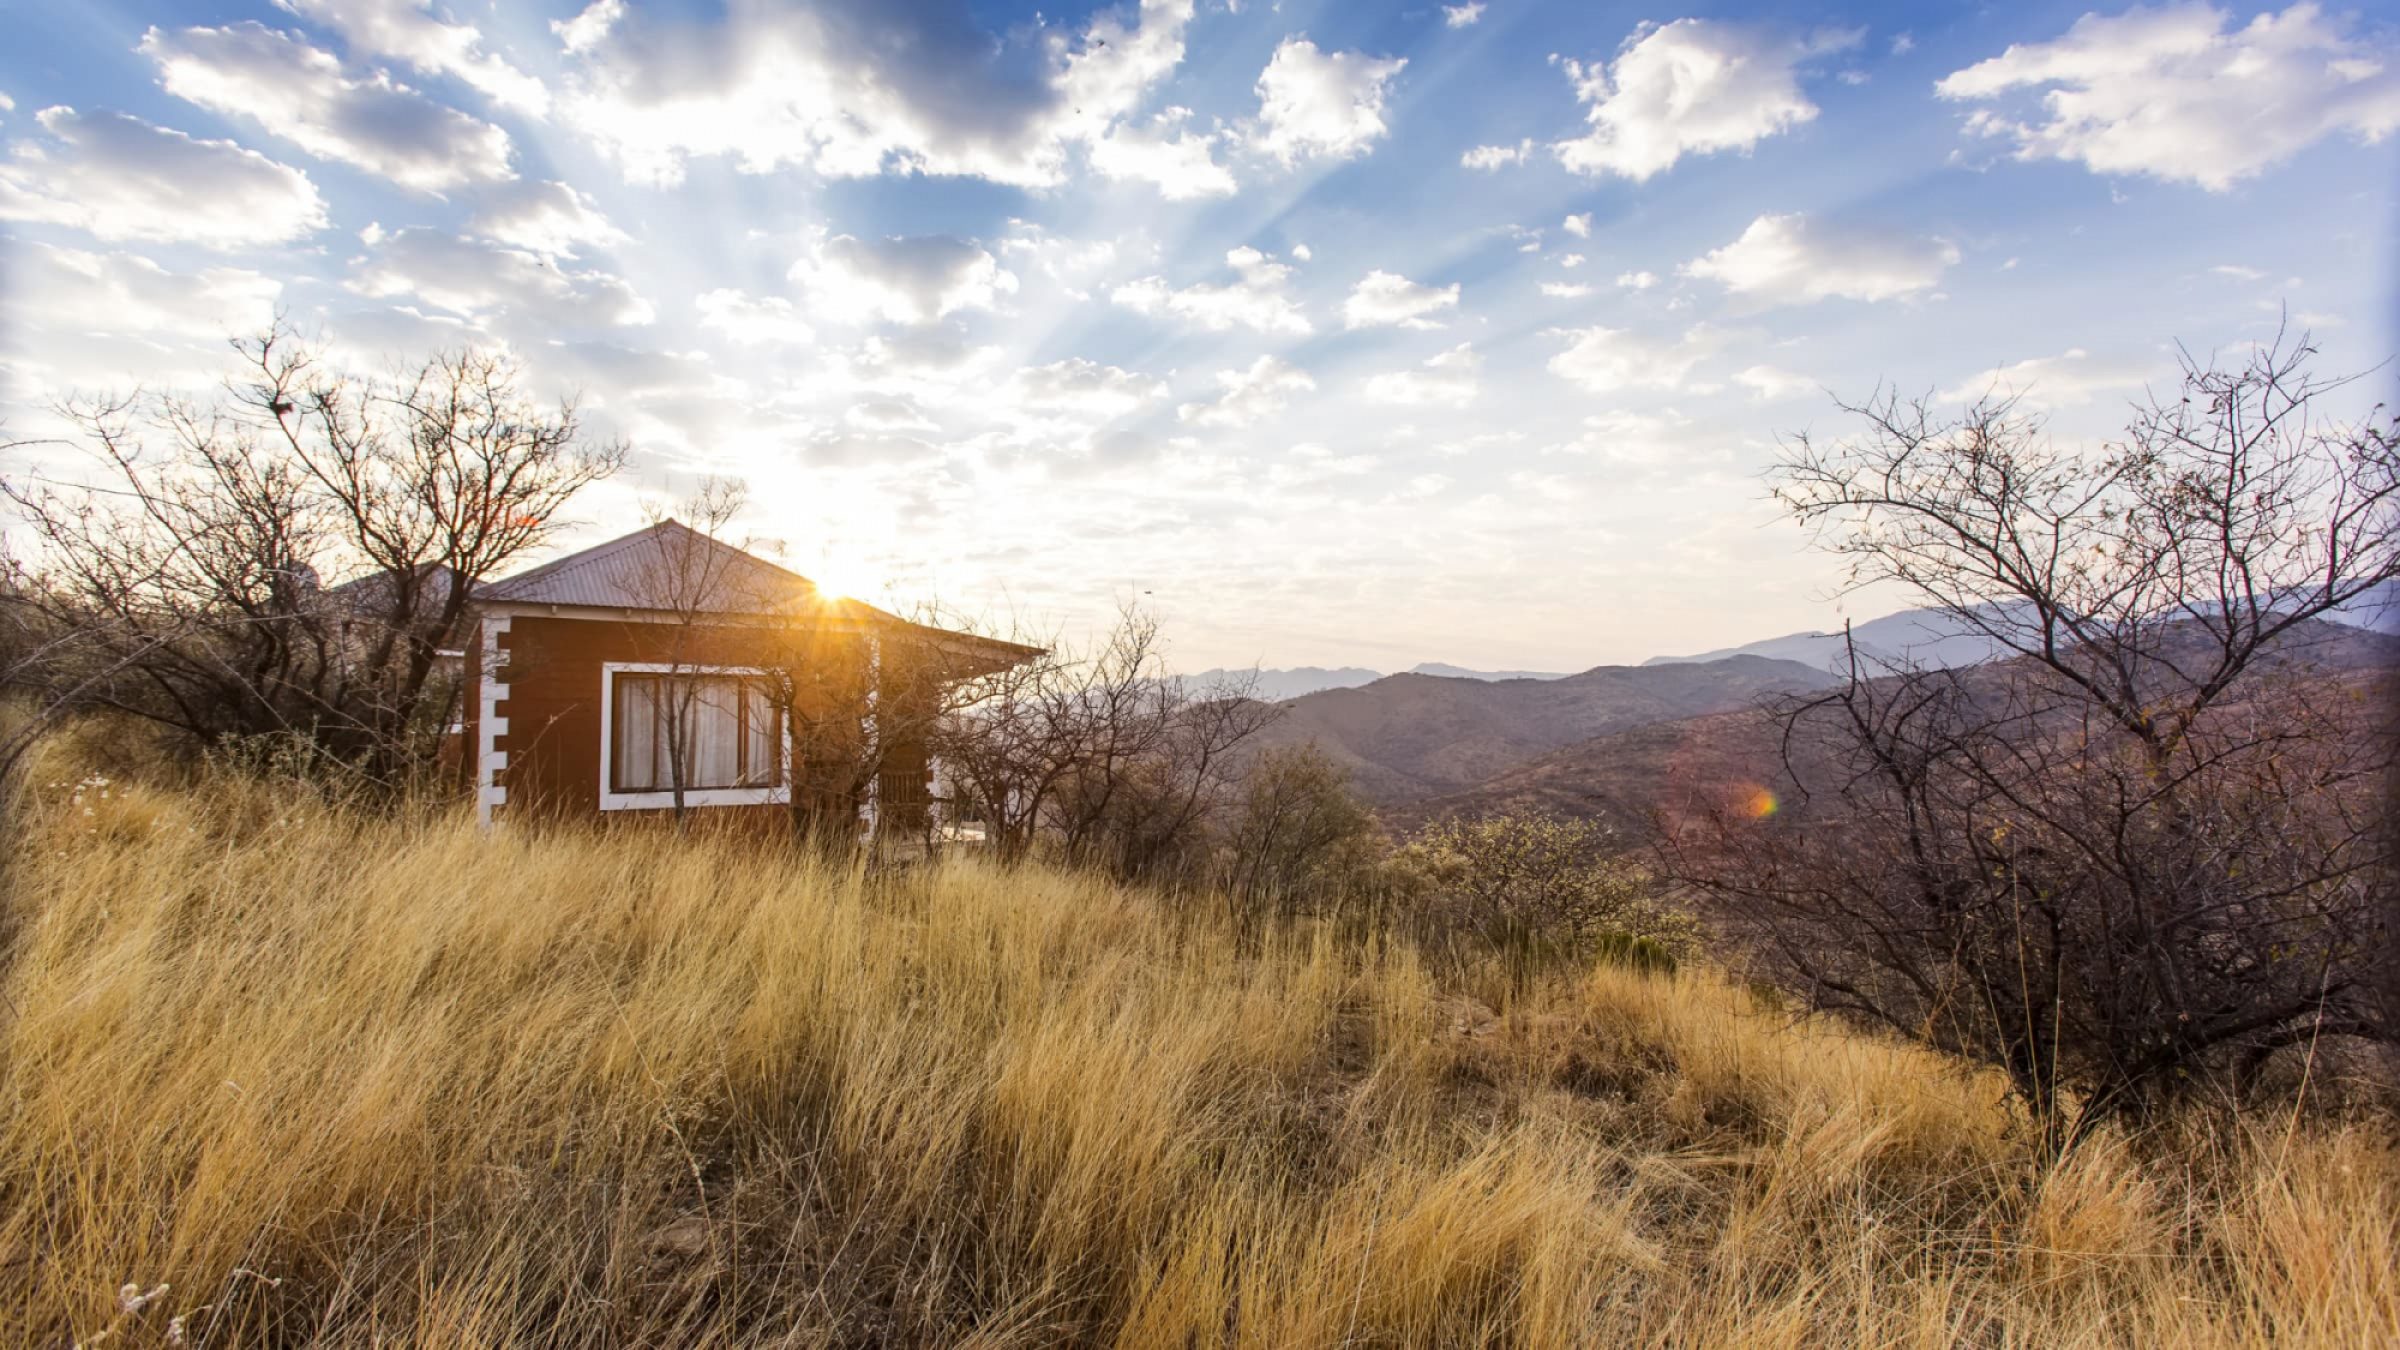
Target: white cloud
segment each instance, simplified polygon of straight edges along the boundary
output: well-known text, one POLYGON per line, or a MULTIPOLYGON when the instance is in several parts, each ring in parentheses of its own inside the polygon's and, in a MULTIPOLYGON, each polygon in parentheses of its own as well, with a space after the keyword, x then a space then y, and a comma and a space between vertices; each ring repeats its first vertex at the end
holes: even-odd
POLYGON ((1356 476, 1367 472, 1376 465, 1373 457, 1362 454, 1341 455, 1320 443, 1304 442, 1291 447, 1290 458, 1268 466, 1267 481, 1271 487, 1287 490, 1319 484, 1336 478, 1356 476))
POLYGON ((1093 426, 1120 418, 1167 394, 1163 381, 1083 358, 1069 358, 1044 365, 1019 369, 999 394, 1002 406, 1035 419, 1093 426))
POLYGON ((608 248, 628 242, 628 237, 603 216, 591 198, 563 182, 523 180, 503 186, 483 196, 483 205, 468 224, 469 231, 553 257, 574 254, 585 246, 608 248))
MULTIPOLYGON (((1125 252, 1144 252, 1139 240, 1128 246, 1111 239, 1080 240, 1048 233, 1040 226, 1024 220, 1011 220, 1009 235, 1000 242, 999 251, 1013 260, 1019 260, 1056 282, 1069 297, 1079 300, 1088 299, 1090 288, 1104 280, 1125 252)), ((1147 249, 1154 256, 1155 245, 1147 249)))
POLYGON ((1465 343, 1430 358, 1416 369, 1375 375, 1366 382, 1365 395, 1370 401, 1410 406, 1433 405, 1464 407, 1477 397, 1482 358, 1465 343))
POLYGON ((1383 116, 1388 83, 1407 65, 1404 58, 1381 60, 1356 52, 1323 53, 1305 36, 1284 39, 1257 82, 1260 127, 1251 140, 1254 148, 1287 164, 1310 158, 1347 159, 1363 153, 1388 131, 1383 116))
POLYGON ((1542 282, 1539 286, 1540 293, 1546 297, 1568 299, 1582 298, 1589 295, 1593 289, 1590 285, 1580 283, 1542 282))
POLYGON ((1615 410, 1584 417, 1580 433, 1571 442, 1547 447, 1544 453, 1588 456, 1629 468, 1659 469, 1674 466, 1688 467, 1701 458, 1711 458, 1703 448, 1694 444, 1690 433, 1691 419, 1671 408, 1650 412, 1615 410))
POLYGON ((158 63, 162 86, 171 94, 228 117, 247 119, 313 155, 354 165, 412 190, 437 193, 471 183, 506 180, 512 176, 510 140, 503 130, 435 101, 379 72, 353 79, 334 56, 290 34, 245 22, 224 28, 190 28, 172 34, 154 27, 143 37, 140 49, 158 63))
POLYGON ((1478 22, 1486 11, 1486 4, 1481 0, 1469 0, 1465 3, 1443 6, 1445 26, 1454 29, 1471 26, 1478 22))
POLYGON ((1945 269, 1959 260, 1960 250, 1947 240, 1904 236, 1879 230, 1829 224, 1796 213, 1758 216, 1738 239, 1683 266, 1686 275, 1717 280, 1734 292, 1768 304, 1802 304, 1835 297, 1877 302, 1909 296, 1935 287, 1945 269))
POLYGON ((580 55, 598 49, 625 15, 625 0, 592 0, 588 5, 571 18, 551 21, 551 28, 566 52, 572 55, 580 55))
POLYGON ((1187 108, 1170 107, 1144 127, 1120 124, 1089 147, 1092 168, 1110 178, 1146 181, 1155 185, 1165 199, 1177 201, 1236 193, 1238 186, 1231 172, 1213 158, 1218 135, 1192 132, 1181 125, 1191 116, 1187 108))
POLYGON ((721 17, 635 9, 615 0, 597 0, 557 29, 573 67, 560 98, 568 122, 585 132, 635 180, 672 185, 691 158, 727 156, 748 173, 797 165, 831 176, 868 176, 888 171, 973 176, 1030 188, 1063 183, 1069 146, 1098 142, 1180 63, 1193 0, 1143 0, 1137 23, 1111 8, 1077 32, 1034 21, 997 36, 975 25, 966 6, 839 0, 820 5, 735 3, 721 17))
POLYGON ((1630 389, 1674 389, 1682 386, 1694 366, 1723 348, 1725 336, 1704 326, 1695 326, 1675 341, 1661 341, 1625 330, 1598 326, 1582 328, 1548 330, 1547 336, 1566 339, 1567 346, 1547 361, 1549 371, 1593 393, 1607 393, 1630 389))
POLYGON ((1657 284, 1658 279, 1655 274, 1646 270, 1636 270, 1620 273, 1615 280, 1615 284, 1621 288, 1639 291, 1649 289, 1657 284))
POLYGON ((2096 173, 2146 175, 2221 192, 2329 136, 2345 133, 2372 145, 2400 126, 2400 46, 2352 38, 2343 22, 2304 2, 2228 31, 2232 15, 2205 4, 2184 3, 2108 16, 2087 13, 2056 40, 2010 46, 2004 53, 1949 75, 1935 86, 1942 98, 1989 101, 2017 91, 2043 90, 2039 111, 2023 118, 1985 107, 1968 116, 1967 130, 2013 144, 2016 158, 2078 161, 2096 173))
POLYGON ((1229 251, 1226 260, 1239 279, 1228 285, 1197 284, 1178 290, 1170 288, 1161 277, 1151 276, 1115 288, 1112 301, 1140 313, 1172 315, 1210 332, 1242 327, 1261 332, 1310 333, 1313 326, 1287 292, 1293 269, 1246 245, 1229 251))
POLYGON ((1484 145, 1473 147, 1461 155, 1461 164, 1466 168, 1483 171, 1495 171, 1501 168, 1525 162, 1532 153, 1533 143, 1529 138, 1514 145, 1484 145))
POLYGON ((809 292, 811 314, 839 322, 882 321, 921 325, 963 310, 994 308, 1000 296, 1016 291, 1018 279, 1000 265, 990 252, 973 241, 945 235, 893 237, 865 240, 841 234, 824 241, 792 265, 788 277, 809 292))
POLYGON ((1735 383, 1751 391, 1759 399, 1773 401, 1805 395, 1819 389, 1816 381, 1768 364, 1756 364, 1739 371, 1732 377, 1735 383))
POLYGON ((1586 260, 1585 256, 1579 253, 1568 253, 1559 256, 1556 261, 1561 268, 1572 269, 1582 266, 1586 260))
POLYGON ((35 118, 55 143, 16 142, 11 160, 0 166, 0 218, 71 226, 107 240, 174 240, 222 249, 278 242, 295 238, 327 225, 324 201, 304 173, 226 140, 202 140, 116 112, 83 114, 64 106, 44 109, 35 118))
POLYGON ((1000 355, 996 347, 973 345, 956 325, 934 325, 869 336, 847 360, 860 372, 869 376, 890 375, 904 382, 939 375, 962 381, 975 376, 1000 355))
POLYGON ((872 398, 853 403, 843 411, 844 422, 854 427, 872 431, 932 431, 938 427, 914 402, 904 398, 872 398))
POLYGON ((1316 389, 1316 381, 1305 372, 1272 355, 1260 355, 1247 369, 1219 371, 1215 378, 1224 391, 1215 400, 1182 404, 1176 412, 1180 420, 1207 427, 1243 427, 1280 412, 1294 395, 1316 389))
POLYGON ((1568 234, 1580 238, 1589 237, 1592 219, 1591 212, 1567 215, 1562 222, 1562 227, 1568 234))
POLYGON ((2222 264, 2214 266, 2209 270, 2214 274, 2245 282, 2255 282, 2264 279, 2270 274, 2263 270, 2236 264, 2222 264))
POLYGON ((284 9, 336 29, 355 52, 368 51, 402 60, 424 75, 450 74, 501 104, 539 115, 547 111, 548 93, 542 83, 486 49, 480 32, 471 25, 454 22, 433 12, 432 0, 276 0, 284 9))
POLYGON ((2139 390, 2150 376, 2161 373, 2159 364, 2120 360, 2095 360, 2086 349, 2075 348, 2053 357, 2030 358, 1983 371, 1936 395, 1942 401, 1967 404, 1986 397, 2011 398, 2030 408, 2052 408, 2090 404, 2098 395, 2139 390))
POLYGON ((1551 147, 1566 167, 1577 172, 1644 180, 1669 168, 1685 154, 1749 149, 1762 139, 1813 119, 1819 110, 1799 89, 1799 65, 1810 56, 1852 45, 1861 35, 1849 32, 1796 40, 1770 27, 1683 18, 1663 26, 1638 28, 1610 65, 1564 62, 1579 99, 1588 105, 1589 132, 1551 147))
POLYGON ((1422 330, 1439 328, 1443 324, 1429 315, 1457 308, 1461 288, 1455 283, 1445 287, 1429 287, 1392 272, 1373 270, 1360 280, 1343 305, 1345 327, 1394 326, 1422 330))
POLYGON ((412 294, 437 307, 461 314, 506 316, 527 331, 650 323, 654 310, 619 277, 595 271, 570 271, 529 252, 425 227, 410 227, 393 233, 377 245, 353 278, 352 289, 376 299, 412 294))
MULTIPOLYGON (((723 423, 726 410, 719 398, 747 393, 737 381, 715 374, 705 353, 681 353, 633 347, 605 340, 551 338, 543 344, 543 370, 619 409, 643 400, 672 399, 679 405, 660 420, 684 433, 708 422, 723 423)), ((764 415, 754 402, 751 409, 764 415)))
POLYGON ((508 345, 475 321, 448 314, 430 314, 410 305, 370 304, 327 314, 327 335, 334 357, 355 369, 365 370, 389 365, 393 358, 421 358, 424 353, 473 345, 490 349, 508 345))
POLYGON ((83 333, 142 334, 160 333, 215 338, 263 332, 272 323, 282 283, 257 272, 238 268, 209 268, 192 275, 173 274, 147 258, 127 252, 97 253, 28 242, 13 253, 8 302, 19 315, 36 318, 45 328, 83 333))
POLYGON ((695 297, 695 309, 701 314, 701 327, 724 333, 732 341, 746 345, 769 344, 804 344, 814 340, 814 331, 791 300, 776 296, 754 297, 736 289, 720 288, 695 297))

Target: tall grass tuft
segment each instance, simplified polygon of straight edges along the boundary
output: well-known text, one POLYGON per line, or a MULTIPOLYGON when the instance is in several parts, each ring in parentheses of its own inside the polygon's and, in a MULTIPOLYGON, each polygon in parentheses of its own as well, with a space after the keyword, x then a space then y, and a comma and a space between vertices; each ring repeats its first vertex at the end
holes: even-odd
POLYGON ((2048 1168, 2003 1109, 1997 1083, 1908 1048, 1784 1016, 1692 961, 1673 971, 1603 963, 1512 996, 1505 1017, 1398 950, 1291 928, 1261 945, 1087 877, 959 864, 877 875, 726 842, 645 834, 480 834, 457 817, 377 818, 230 778, 187 791, 39 789, 18 828, 0 935, 0 1343, 880 1345, 2077 1344, 2400 1344, 2400 1146, 2364 1124, 2227 1138, 2169 1152, 2111 1136, 2048 1168))

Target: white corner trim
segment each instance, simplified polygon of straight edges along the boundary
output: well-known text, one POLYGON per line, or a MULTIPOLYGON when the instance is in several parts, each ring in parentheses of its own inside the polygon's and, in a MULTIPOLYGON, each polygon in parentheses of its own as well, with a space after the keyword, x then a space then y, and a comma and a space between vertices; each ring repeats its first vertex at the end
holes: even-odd
MULTIPOLYGON (((673 809, 675 802, 673 791, 617 792, 610 788, 609 767, 612 761, 615 680, 620 673, 765 676, 771 673, 763 667, 642 662, 604 662, 601 668, 599 753, 596 773, 601 811, 673 809)), ((688 789, 683 794, 685 807, 776 805, 788 802, 793 748, 791 729, 787 722, 778 752, 782 760, 782 783, 768 787, 744 788, 688 789)))
POLYGON ((476 805, 478 826, 488 828, 493 824, 494 809, 506 803, 506 788, 497 782, 498 774, 506 768, 506 753, 496 749, 496 739, 507 732, 507 721, 498 715, 499 704, 508 697, 508 686, 497 678, 503 654, 498 639, 510 629, 509 615, 486 616, 480 625, 481 657, 478 684, 478 731, 476 751, 476 805))
POLYGON ((870 635, 867 640, 869 663, 869 675, 862 729, 869 762, 874 768, 867 778, 862 815, 864 836, 871 842, 878 838, 881 820, 880 782, 882 775, 882 746, 880 742, 879 695, 882 673, 882 644, 879 636, 870 635))

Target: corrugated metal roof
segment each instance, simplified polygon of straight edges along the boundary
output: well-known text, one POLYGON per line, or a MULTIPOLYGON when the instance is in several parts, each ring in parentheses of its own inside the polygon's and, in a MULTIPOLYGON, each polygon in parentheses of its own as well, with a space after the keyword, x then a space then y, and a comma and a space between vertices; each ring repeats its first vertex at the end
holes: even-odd
POLYGON ((998 669, 1041 653, 1041 648, 914 623, 853 599, 825 596, 811 580, 670 520, 477 588, 477 601, 622 609, 681 610, 677 596, 688 596, 692 612, 752 615, 831 614, 852 622, 888 626, 982 653, 989 660, 983 669, 998 669))
POLYGON ((669 520, 485 585, 477 598, 490 601, 634 609, 685 609, 717 613, 779 613, 798 605, 825 602, 818 589, 808 578, 669 520))

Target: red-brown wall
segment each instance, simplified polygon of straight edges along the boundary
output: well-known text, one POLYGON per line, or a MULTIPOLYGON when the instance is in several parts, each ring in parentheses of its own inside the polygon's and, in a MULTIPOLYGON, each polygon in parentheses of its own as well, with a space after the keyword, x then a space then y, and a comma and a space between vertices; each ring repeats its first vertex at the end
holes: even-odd
MULTIPOLYGON (((507 790, 500 817, 600 818, 603 665, 624 662, 757 666, 811 659, 858 661, 862 638, 854 634, 808 634, 745 628, 646 623, 604 618, 519 615, 498 636, 506 694, 495 711, 508 725, 493 746, 507 756, 498 780, 507 790)), ((906 829, 921 827, 927 760, 922 746, 901 746, 888 755, 878 790, 895 808, 890 823, 906 829)), ((484 636, 480 625, 468 642, 464 768, 471 786, 478 771, 484 636)), ((756 817, 760 826, 786 827, 786 808, 781 805, 697 808, 712 820, 732 824, 739 817, 756 817)), ((611 811, 608 819, 638 819, 664 813, 645 811, 611 811)))

